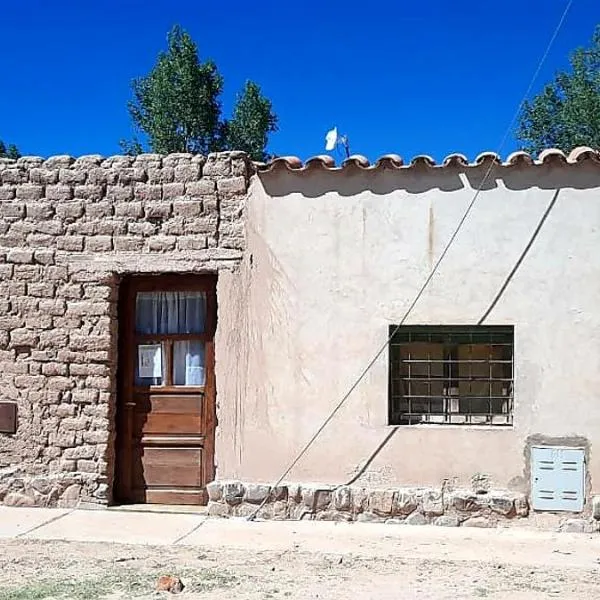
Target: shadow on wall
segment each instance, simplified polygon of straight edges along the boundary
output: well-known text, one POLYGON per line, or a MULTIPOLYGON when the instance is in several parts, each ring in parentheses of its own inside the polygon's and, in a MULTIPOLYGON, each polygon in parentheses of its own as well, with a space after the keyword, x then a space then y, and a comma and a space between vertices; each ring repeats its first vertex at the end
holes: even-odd
POLYGON ((379 454, 396 434, 399 428, 398 426, 393 428, 386 434, 381 442, 363 463, 349 481, 347 481, 345 485, 352 485, 358 481, 365 473, 379 454))
MULTIPOLYGON (((353 196, 366 190, 376 195, 386 195, 398 190, 403 190, 411 194, 419 194, 434 189, 445 191, 454 191, 466 188, 466 181, 472 189, 478 190, 489 168, 489 163, 470 167, 432 167, 420 165, 396 169, 383 167, 371 170, 363 170, 353 165, 338 171, 330 171, 318 166, 302 171, 289 170, 282 166, 258 174, 266 193, 272 197, 280 197, 292 193, 299 193, 305 197, 316 198, 331 192, 344 196, 353 196)), ((600 188, 600 169, 597 164, 587 161, 571 164, 561 162, 522 166, 493 166, 481 190, 488 190, 503 186, 510 190, 524 190, 534 187, 542 189, 558 189, 562 188, 585 189, 600 188)))

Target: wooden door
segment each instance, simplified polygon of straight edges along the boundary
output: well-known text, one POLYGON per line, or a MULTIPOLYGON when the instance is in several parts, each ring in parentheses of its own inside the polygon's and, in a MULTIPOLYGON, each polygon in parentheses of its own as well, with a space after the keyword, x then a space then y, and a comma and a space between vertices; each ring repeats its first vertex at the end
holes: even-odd
POLYGON ((122 283, 120 298, 120 327, 118 427, 116 488, 115 495, 117 501, 174 504, 207 504, 206 484, 214 478, 215 385, 214 378, 214 333, 216 325, 216 278, 212 276, 134 276, 122 283))

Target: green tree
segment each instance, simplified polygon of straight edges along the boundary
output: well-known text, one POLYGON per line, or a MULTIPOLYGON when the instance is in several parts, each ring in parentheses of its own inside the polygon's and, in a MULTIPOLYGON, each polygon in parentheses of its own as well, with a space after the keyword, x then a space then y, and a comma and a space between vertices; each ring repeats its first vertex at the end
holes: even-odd
POLYGON ((251 81, 247 81, 243 91, 238 97, 232 119, 225 124, 227 147, 233 149, 245 151, 253 160, 262 161, 267 160, 268 156, 265 151, 268 140, 268 134, 277 131, 277 118, 272 109, 272 102, 263 96, 259 86, 251 81))
POLYGON ((159 54, 156 64, 148 75, 134 80, 132 84, 134 99, 129 105, 129 111, 135 126, 146 134, 153 150, 160 153, 181 152, 207 152, 215 145, 221 107, 219 97, 222 87, 222 78, 218 72, 215 64, 210 61, 200 63, 196 45, 188 34, 176 25, 168 35, 168 50, 159 54))
POLYGON ((555 78, 530 102, 524 103, 517 136, 523 143, 525 149, 533 153, 538 153, 545 148, 554 147, 567 152, 578 146, 585 145, 600 149, 600 25, 597 25, 590 48, 577 48, 570 57, 570 69, 556 74, 555 78))
POLYGON ((9 144, 7 147, 2 140, 0 140, 0 158, 6 158, 17 159, 21 157, 21 155, 18 149, 14 144, 9 144))
MULTIPOLYGON (((264 158, 268 134, 276 129, 277 118, 272 111, 270 102, 262 95, 258 86, 249 81, 235 108, 233 117, 229 122, 221 118, 221 94, 224 81, 213 61, 202 62, 199 58, 197 47, 190 35, 178 26, 174 26, 168 35, 168 50, 159 54, 155 65, 147 76, 136 79, 132 82, 133 99, 129 104, 129 110, 134 126, 145 135, 152 150, 159 153, 184 152, 201 153, 229 149, 242 149, 258 160, 264 158), (242 127, 246 127, 248 131, 242 132, 242 127)), ((142 151, 142 144, 136 139, 121 142, 122 150, 128 154, 137 154, 142 151)))

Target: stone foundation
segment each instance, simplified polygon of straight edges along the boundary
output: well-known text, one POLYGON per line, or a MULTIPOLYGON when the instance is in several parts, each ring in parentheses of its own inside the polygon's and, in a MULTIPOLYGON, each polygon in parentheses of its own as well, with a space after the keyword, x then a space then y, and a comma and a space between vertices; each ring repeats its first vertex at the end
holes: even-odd
POLYGON ((491 527, 511 521, 523 519, 529 515, 529 504, 525 494, 504 490, 474 491, 466 489, 440 488, 417 488, 369 489, 358 486, 330 486, 318 484, 285 484, 276 488, 262 484, 247 484, 237 481, 216 481, 208 485, 209 501, 208 510, 210 515, 244 517, 253 514, 266 498, 266 503, 257 513, 257 518, 284 520, 317 520, 375 522, 420 525, 491 527))
POLYGON ((0 503, 9 506, 26 506, 73 508, 83 503, 106 504, 108 495, 108 487, 106 483, 98 483, 96 475, 89 473, 58 473, 35 476, 29 475, 22 469, 18 467, 10 467, 0 470, 0 503))

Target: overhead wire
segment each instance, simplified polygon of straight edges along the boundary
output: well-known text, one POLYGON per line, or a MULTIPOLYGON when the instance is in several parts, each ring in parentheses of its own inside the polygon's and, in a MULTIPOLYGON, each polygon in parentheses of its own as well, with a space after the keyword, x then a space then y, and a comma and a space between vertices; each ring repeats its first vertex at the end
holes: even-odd
MULTIPOLYGON (((389 335, 385 342, 379 349, 348 390, 309 440, 284 471, 272 487, 277 488, 302 458, 345 403, 386 349, 408 318, 432 280, 467 219, 495 165, 495 160, 490 160, 484 175, 472 198, 444 248, 413 300, 396 326, 389 335)), ((539 74, 575 0, 569 0, 566 5, 522 98, 517 107, 496 151, 496 155, 500 155, 509 136, 515 125, 524 104, 532 90, 539 74)), ((268 494, 252 513, 246 519, 252 521, 269 500, 268 494)))

